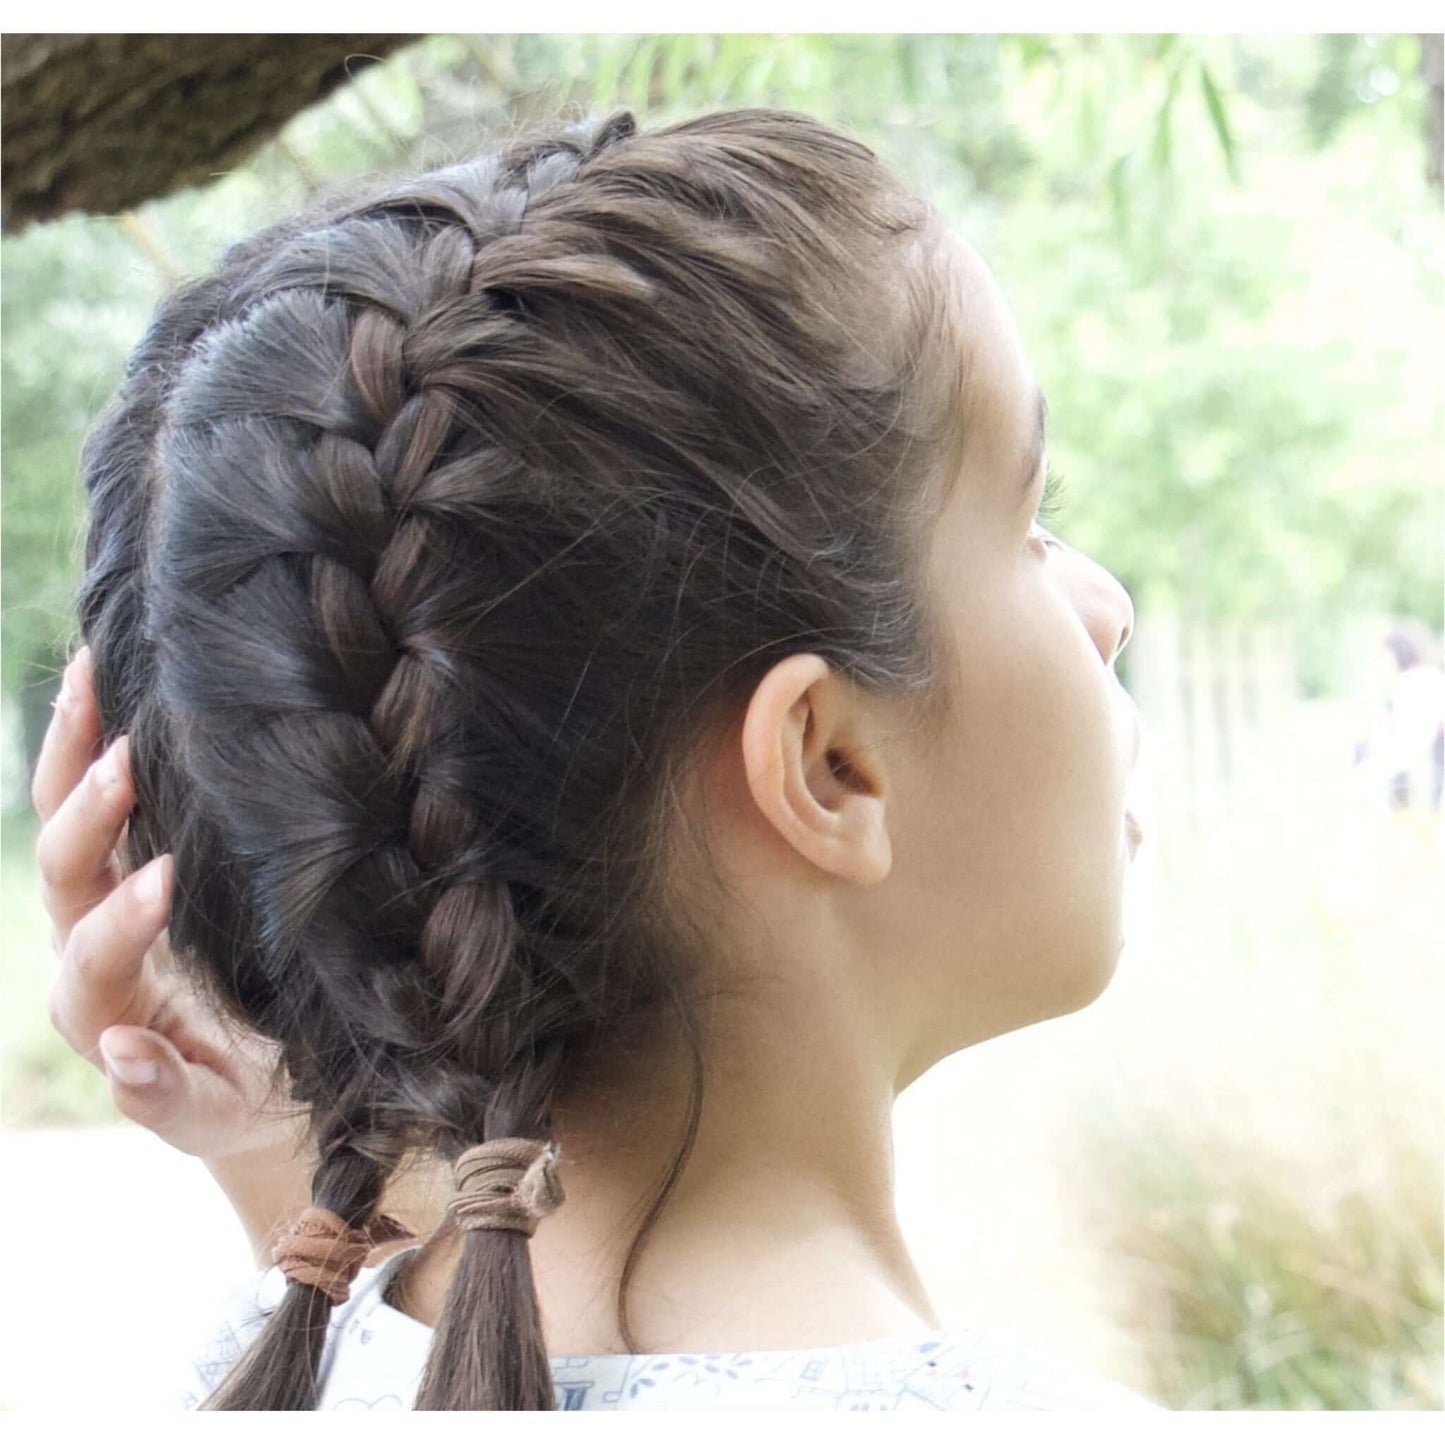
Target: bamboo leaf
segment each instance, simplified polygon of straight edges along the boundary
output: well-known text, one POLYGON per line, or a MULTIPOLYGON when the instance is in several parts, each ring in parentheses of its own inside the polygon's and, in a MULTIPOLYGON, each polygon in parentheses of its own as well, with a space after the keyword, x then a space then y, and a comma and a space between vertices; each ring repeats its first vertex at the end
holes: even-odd
POLYGON ((897 37, 901 97, 911 106, 918 105, 923 94, 922 75, 922 58, 919 51, 920 37, 915 35, 902 35, 897 37))
POLYGON ((1010 38, 1024 68, 1030 70, 1040 63, 1052 58, 1052 51, 1045 37, 1033 34, 1022 34, 1010 38))
POLYGON ((1172 113, 1184 72, 1183 66, 1178 64, 1171 71, 1164 96, 1156 116, 1152 150, 1152 156, 1156 170, 1162 173, 1169 171, 1172 158, 1172 113))
POLYGON ((692 72, 698 47, 696 37, 686 34, 663 36, 661 43, 660 84, 663 105, 677 104, 685 94, 688 80, 692 72))
POLYGON ((1235 145, 1225 106, 1206 63, 1201 61, 1199 72, 1201 88, 1210 118, 1224 156, 1231 180, 1237 184, 1240 178, 1235 145))
POLYGON ((604 106, 615 104, 621 100, 621 78, 623 55, 620 45, 615 41, 602 45, 600 54, 591 58, 590 74, 588 82, 591 103, 604 106))
POLYGON ((623 81, 624 91, 630 108, 639 115, 644 115, 651 107, 654 69, 663 37, 656 35, 648 35, 640 39, 628 65, 623 81))

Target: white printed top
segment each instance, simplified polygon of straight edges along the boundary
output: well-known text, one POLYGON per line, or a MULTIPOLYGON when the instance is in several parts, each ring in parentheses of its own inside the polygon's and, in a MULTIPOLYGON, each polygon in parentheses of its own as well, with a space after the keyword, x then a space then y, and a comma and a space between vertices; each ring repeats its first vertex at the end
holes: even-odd
MULTIPOLYGON (((639 1410, 767 1408, 869 1411, 926 1410, 1162 1410, 1161 1406, 1117 1384, 1054 1357, 1017 1335, 964 1326, 921 1337, 894 1338, 823 1348, 684 1354, 603 1354, 551 1358, 558 1410, 639 1410)), ((411 1410, 434 1333, 431 1328, 389 1305, 384 1297, 389 1278, 411 1248, 397 1251, 358 1275, 347 1301, 333 1310, 322 1360, 321 1409, 411 1410)), ((195 1409, 221 1380, 279 1302, 286 1285, 279 1269, 271 1268, 231 1294, 225 1318, 205 1348, 189 1364, 177 1401, 182 1409, 195 1409)))

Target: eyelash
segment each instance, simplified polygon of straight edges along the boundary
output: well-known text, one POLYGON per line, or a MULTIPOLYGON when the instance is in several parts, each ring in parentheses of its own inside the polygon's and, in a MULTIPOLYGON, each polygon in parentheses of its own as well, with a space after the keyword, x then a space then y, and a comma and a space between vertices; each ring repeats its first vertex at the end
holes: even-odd
POLYGON ((1046 472, 1045 485, 1035 521, 1050 519, 1057 515, 1061 507, 1061 499, 1065 489, 1065 477, 1050 466, 1046 472))

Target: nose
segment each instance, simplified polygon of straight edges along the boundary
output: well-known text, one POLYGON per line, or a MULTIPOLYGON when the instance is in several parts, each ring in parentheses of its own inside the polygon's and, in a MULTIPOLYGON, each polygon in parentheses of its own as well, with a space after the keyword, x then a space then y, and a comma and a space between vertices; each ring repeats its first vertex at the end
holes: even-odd
POLYGON ((1128 591, 1118 579, 1105 571, 1117 594, 1116 613, 1118 617, 1118 628, 1117 639, 1108 660, 1111 666, 1125 647, 1132 636, 1135 626, 1135 612, 1131 597, 1128 591))
POLYGON ((1075 605, 1103 659, 1111 668, 1132 636, 1135 626, 1135 612, 1130 593, 1110 571, 1077 549, 1069 548, 1060 553, 1060 560, 1071 564, 1070 589, 1075 605))

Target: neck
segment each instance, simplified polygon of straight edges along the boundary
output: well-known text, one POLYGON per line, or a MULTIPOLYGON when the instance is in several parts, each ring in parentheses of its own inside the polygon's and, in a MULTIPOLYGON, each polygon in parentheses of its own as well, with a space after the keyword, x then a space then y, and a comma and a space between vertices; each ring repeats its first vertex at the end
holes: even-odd
MULTIPOLYGON (((940 1326, 900 1232, 893 1197, 892 1113, 898 1072, 855 1004, 816 989, 804 1014, 759 994, 729 999, 730 1016, 713 1018, 696 1140, 680 1179, 642 1247, 627 1289, 627 1339, 619 1326, 616 1288, 628 1251, 687 1126, 690 1069, 680 1048, 640 1069, 629 1060, 625 1082, 594 1077, 553 1115, 566 1202, 540 1223, 529 1247, 550 1354, 706 1352, 817 1347, 934 1331, 940 1326)), ((455 1257, 454 1242, 423 1256, 399 1306, 431 1325, 438 1319, 455 1257)))

